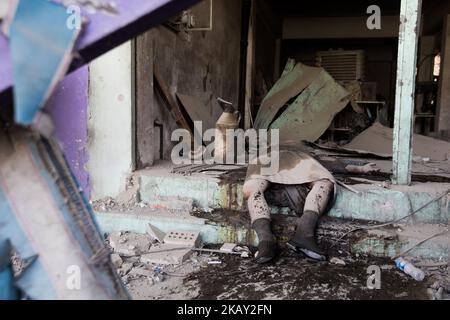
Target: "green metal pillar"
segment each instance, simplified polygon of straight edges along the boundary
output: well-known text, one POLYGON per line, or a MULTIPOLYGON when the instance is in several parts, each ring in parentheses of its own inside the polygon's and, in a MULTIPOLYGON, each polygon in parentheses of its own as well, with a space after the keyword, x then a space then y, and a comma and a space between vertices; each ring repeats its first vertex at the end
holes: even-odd
POLYGON ((401 0, 400 24, 398 54, 397 77, 395 107, 395 116, 393 138, 393 180, 394 184, 407 185, 411 182, 412 144, 414 113, 414 105, 416 74, 417 51, 420 28, 420 18, 421 14, 422 0, 401 0))

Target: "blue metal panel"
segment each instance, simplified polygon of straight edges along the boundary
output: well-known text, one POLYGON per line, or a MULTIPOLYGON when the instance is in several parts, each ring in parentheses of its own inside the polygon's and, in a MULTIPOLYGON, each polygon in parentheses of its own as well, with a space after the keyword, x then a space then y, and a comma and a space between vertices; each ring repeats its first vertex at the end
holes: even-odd
POLYGON ((44 104, 56 82, 55 77, 64 75, 64 64, 70 64, 72 49, 79 31, 75 29, 69 29, 66 25, 68 17, 65 7, 45 0, 35 0, 33 1, 20 1, 13 21, 10 30, 11 62, 13 67, 15 118, 16 122, 27 125, 32 122, 36 113, 44 104))

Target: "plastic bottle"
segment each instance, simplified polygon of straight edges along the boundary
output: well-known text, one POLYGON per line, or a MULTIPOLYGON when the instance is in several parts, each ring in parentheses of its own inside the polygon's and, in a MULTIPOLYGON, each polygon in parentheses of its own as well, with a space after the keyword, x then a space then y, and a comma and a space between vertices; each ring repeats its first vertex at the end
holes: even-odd
POLYGON ((405 273, 412 277, 413 278, 417 281, 423 281, 425 277, 425 273, 420 269, 414 266, 413 264, 406 260, 402 258, 399 258, 395 260, 395 262, 396 266, 405 273))

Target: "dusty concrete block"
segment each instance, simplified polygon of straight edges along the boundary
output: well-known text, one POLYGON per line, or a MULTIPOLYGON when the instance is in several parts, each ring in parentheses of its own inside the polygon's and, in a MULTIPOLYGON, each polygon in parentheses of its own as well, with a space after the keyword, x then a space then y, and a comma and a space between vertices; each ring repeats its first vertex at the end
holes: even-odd
POLYGON ((110 245, 113 249, 115 253, 124 256, 134 256, 140 254, 145 253, 149 251, 151 245, 149 237, 146 235, 135 234, 116 232, 110 235, 109 241, 110 245))
POLYGON ((178 245, 166 244, 161 244, 163 245, 153 246, 150 251, 150 252, 146 254, 141 256, 141 262, 146 263, 160 264, 164 265, 173 264, 180 264, 189 258, 192 253, 191 249, 182 248, 178 245))
POLYGON ((154 226, 150 224, 148 224, 146 231, 149 236, 153 239, 159 242, 159 243, 163 243, 164 241, 165 233, 160 230, 154 226))
POLYGON ((133 267, 133 264, 131 263, 123 263, 121 267, 121 271, 124 275, 128 274, 133 267))
POLYGON ((123 261, 119 254, 116 254, 114 253, 110 255, 110 258, 113 264, 116 268, 120 268, 122 266, 123 262, 123 261))
POLYGON ((164 238, 164 242, 165 244, 181 246, 188 247, 198 247, 200 244, 200 237, 199 232, 181 231, 171 231, 166 234, 164 238))

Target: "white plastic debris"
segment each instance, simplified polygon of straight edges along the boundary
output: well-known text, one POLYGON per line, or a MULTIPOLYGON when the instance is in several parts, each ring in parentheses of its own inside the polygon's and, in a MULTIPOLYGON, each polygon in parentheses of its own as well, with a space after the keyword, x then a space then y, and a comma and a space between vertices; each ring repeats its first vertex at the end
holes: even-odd
POLYGON ((220 251, 226 253, 230 253, 234 252, 234 250, 237 246, 236 244, 232 243, 225 243, 221 246, 220 251))
POLYGON ((337 265, 340 265, 345 266, 346 264, 344 260, 343 262, 343 260, 336 257, 334 257, 330 259, 330 263, 337 265))

